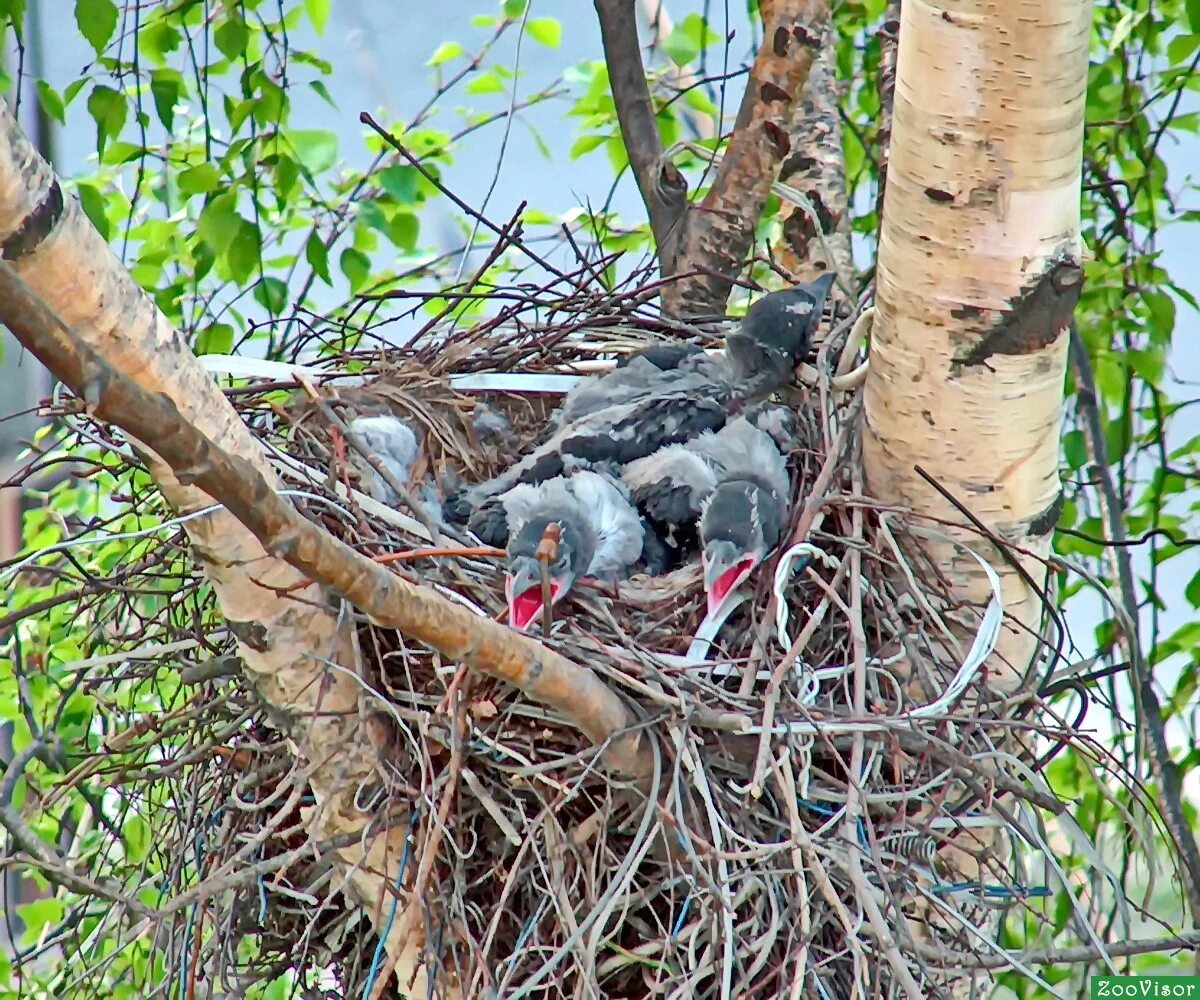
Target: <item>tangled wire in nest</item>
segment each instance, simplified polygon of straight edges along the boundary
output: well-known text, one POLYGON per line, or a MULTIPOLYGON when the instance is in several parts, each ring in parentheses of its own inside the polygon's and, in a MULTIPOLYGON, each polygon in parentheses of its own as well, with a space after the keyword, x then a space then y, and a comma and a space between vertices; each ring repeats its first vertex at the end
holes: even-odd
MULTIPOLYGON (((603 769, 603 749, 500 682, 475 676, 391 631, 358 622, 363 685, 376 696, 367 723, 390 779, 357 791, 363 817, 407 814, 410 836, 394 882, 423 908, 429 979, 444 996, 588 996, 591 982, 607 997, 848 996, 929 989, 991 940, 996 908, 1022 908, 1047 925, 1051 919, 1030 901, 1066 886, 1037 810, 1064 811, 1036 772, 1068 742, 1100 758, 1071 724, 1046 724, 1035 681, 1025 695, 1003 696, 988 688, 983 670, 1003 612, 998 591, 986 612, 953 605, 904 513, 866 497, 862 484, 857 389, 843 378, 857 360, 850 317, 825 338, 809 382, 792 393, 806 443, 791 456, 794 497, 788 543, 759 569, 752 598, 734 612, 704 658, 688 654, 704 605, 699 567, 573 594, 542 641, 589 668, 636 708, 654 763, 645 782, 620 781, 603 769), (1030 871, 1030 850, 1044 852, 1052 878, 1030 871)), ((131 578, 167 580, 171 596, 149 612, 128 582, 91 612, 122 625, 107 637, 126 665, 117 676, 86 681, 94 692, 119 684, 171 706, 108 740, 143 761, 107 776, 132 801, 170 801, 173 830, 157 829, 153 847, 178 919, 155 940, 190 997, 199 974, 236 989, 291 969, 300 989, 319 989, 317 970, 335 970, 338 996, 394 996, 364 911, 342 907, 330 854, 308 845, 302 815, 312 798, 285 742, 231 662, 235 647, 176 537, 143 544, 125 556, 131 578), (182 658, 185 696, 163 678, 162 656, 182 658), (197 882, 208 884, 207 907, 188 892, 197 882)), ((392 412, 422 427, 424 463, 439 477, 451 469, 479 478, 503 467, 543 423, 554 397, 475 388, 459 377, 501 371, 571 371, 678 331, 645 311, 639 296, 545 302, 542 322, 490 321, 406 351, 343 351, 304 374, 231 387, 227 394, 269 453, 301 510, 357 550, 485 615, 499 618, 506 604, 496 553, 432 541, 415 520, 359 491, 362 470, 340 429, 352 414, 392 412), (472 418, 481 402, 505 415, 514 433, 508 442, 481 440, 472 418)), ((74 432, 112 454, 128 454, 109 430, 74 418, 74 432)), ((129 479, 129 506, 154 504, 145 475, 129 479)), ((1085 925, 1104 903, 1096 891, 1073 905, 1085 925)), ((100 772, 102 754, 56 794, 100 772)), ((383 901, 385 932, 401 903, 383 901)))

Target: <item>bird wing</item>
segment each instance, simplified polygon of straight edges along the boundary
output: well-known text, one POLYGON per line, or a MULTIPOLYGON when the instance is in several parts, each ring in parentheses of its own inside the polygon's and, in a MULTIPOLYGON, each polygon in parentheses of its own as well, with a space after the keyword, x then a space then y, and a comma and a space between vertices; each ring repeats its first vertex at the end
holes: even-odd
POLYGON ((591 523, 596 535, 595 552, 586 573, 596 578, 608 578, 625 575, 642 554, 644 531, 640 517, 628 494, 622 485, 606 476, 585 470, 576 474, 566 481, 566 487, 577 501, 591 523))
POLYGON ((721 482, 742 479, 758 483, 786 504, 790 498, 790 481, 786 459, 771 436, 741 416, 730 421, 715 435, 722 471, 720 476, 721 482))
POLYGON ((652 520, 664 524, 682 524, 694 521, 698 518, 703 500, 717 484, 717 469, 708 458, 701 442, 708 444, 715 437, 710 431, 696 439, 682 444, 668 445, 653 454, 629 463, 623 470, 623 480, 632 491, 638 504, 652 520))
POLYGON ((687 359, 688 366, 660 374, 662 381, 642 399, 606 406, 559 429, 501 475, 460 493, 452 507, 456 514, 474 507, 520 482, 538 483, 588 465, 612 462, 622 465, 652 453, 666 445, 680 442, 723 425, 733 402, 741 398, 740 387, 731 380, 722 362, 703 353, 687 359))
MULTIPOLYGON (((389 415, 356 416, 349 424, 349 429, 381 462, 391 475, 403 486, 407 485, 419 452, 419 443, 416 434, 406 422, 397 417, 389 415)), ((352 459, 360 473, 367 492, 383 503, 397 504, 400 499, 377 471, 363 458, 354 452, 352 459)))

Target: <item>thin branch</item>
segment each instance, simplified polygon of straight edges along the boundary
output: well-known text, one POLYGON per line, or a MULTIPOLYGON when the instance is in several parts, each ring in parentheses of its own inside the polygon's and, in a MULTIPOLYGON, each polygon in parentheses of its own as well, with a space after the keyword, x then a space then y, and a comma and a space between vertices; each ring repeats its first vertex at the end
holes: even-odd
POLYGON ((1106 956, 1114 958, 1200 948, 1200 930, 1182 934, 1159 938, 1145 938, 1105 944, 1103 954, 1098 947, 1085 945, 1058 949, 1045 949, 1016 953, 1009 957, 1003 954, 982 954, 949 952, 918 942, 917 949, 919 954, 931 962, 941 963, 944 968, 971 969, 1006 969, 1019 963, 1028 966, 1038 966, 1064 964, 1077 964, 1099 960, 1106 956))
POLYGON ((105 361, 76 335, 33 293, 9 264, 0 264, 0 316, 16 337, 58 377, 80 396, 93 415, 148 443, 182 483, 197 486, 224 505, 271 553, 347 600, 380 626, 394 628, 440 652, 445 658, 515 685, 532 698, 555 709, 595 743, 608 743, 608 764, 614 770, 637 777, 650 773, 649 749, 638 732, 627 732, 634 721, 624 702, 593 673, 511 629, 481 617, 423 587, 411 584, 361 555, 302 516, 291 503, 279 496, 248 461, 225 453, 181 417, 171 398, 147 392, 105 361))
POLYGON ((1182 805, 1182 783, 1167 740, 1162 708, 1153 684, 1153 673, 1145 659, 1138 621, 1139 607, 1124 521, 1124 505, 1113 481, 1107 454, 1107 445, 1099 410, 1099 400, 1087 348, 1073 323, 1070 338, 1070 358, 1077 382, 1077 407, 1083 418, 1085 434, 1092 457, 1092 479, 1098 484, 1102 501, 1105 535, 1113 544, 1108 553, 1114 564, 1121 598, 1127 613, 1122 624, 1131 667, 1136 714, 1147 742, 1151 769, 1159 788, 1164 820, 1178 850, 1184 874, 1184 886, 1193 922, 1200 922, 1200 851, 1182 805))
POLYGON ((634 0, 594 0, 600 24, 602 43, 621 134, 639 190, 646 208, 658 251, 662 276, 666 278, 676 274, 676 251, 680 223, 686 210, 687 187, 685 179, 671 163, 664 160, 664 150, 642 60, 634 0))
POLYGON ((36 866, 48 881, 79 894, 108 900, 127 909, 130 913, 142 918, 155 917, 155 911, 145 906, 120 887, 84 878, 62 862, 26 822, 11 801, 17 784, 29 763, 46 745, 39 740, 35 740, 16 755, 9 765, 0 784, 0 823, 8 832, 14 844, 30 856, 27 862, 36 866))

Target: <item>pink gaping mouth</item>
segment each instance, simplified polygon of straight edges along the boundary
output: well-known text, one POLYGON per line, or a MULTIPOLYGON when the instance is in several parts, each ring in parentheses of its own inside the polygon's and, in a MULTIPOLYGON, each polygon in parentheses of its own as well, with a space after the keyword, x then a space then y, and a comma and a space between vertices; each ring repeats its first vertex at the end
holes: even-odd
MULTIPOLYGON (((520 594, 511 595, 509 599, 509 619, 510 625, 520 631, 525 631, 541 614, 543 606, 541 586, 529 588, 520 594)), ((564 590, 562 583, 552 581, 550 589, 552 603, 560 598, 564 590)))
POLYGON ((713 583, 708 595, 708 609, 710 614, 714 613, 729 594, 739 586, 750 575, 757 563, 752 557, 740 561, 720 575, 713 583))

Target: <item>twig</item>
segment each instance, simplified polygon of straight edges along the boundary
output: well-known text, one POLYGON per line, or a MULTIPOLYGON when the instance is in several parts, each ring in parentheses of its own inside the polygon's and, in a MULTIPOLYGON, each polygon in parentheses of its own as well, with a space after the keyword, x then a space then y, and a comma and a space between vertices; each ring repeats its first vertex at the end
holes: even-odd
POLYGON ((1139 608, 1129 549, 1123 545, 1127 538, 1124 520, 1124 505, 1113 481, 1107 454, 1107 443, 1100 417, 1098 396, 1089 356, 1077 326, 1072 322, 1070 333, 1070 358, 1078 383, 1077 406, 1083 418, 1085 434, 1092 458, 1091 477, 1099 486, 1106 537, 1114 544, 1106 551, 1115 568, 1122 602, 1127 612, 1122 623, 1130 662, 1136 715, 1148 747, 1151 769, 1158 784, 1164 818, 1182 861, 1185 889, 1194 926, 1200 926, 1200 849, 1182 806, 1182 783, 1167 740, 1162 708, 1153 684, 1153 674, 1145 660, 1138 621, 1139 608))
POLYGON ((362 112, 359 117, 361 122, 369 127, 397 152, 428 181, 461 210, 496 235, 508 240, 534 262, 559 279, 570 282, 569 276, 553 265, 543 257, 531 250, 525 242, 509 233, 473 208, 446 187, 440 179, 436 176, 393 135, 379 124, 368 112, 362 112))
POLYGON ((111 366, 77 336, 26 285, 9 264, 0 264, 0 298, 6 300, 7 325, 24 345, 81 398, 97 418, 117 424, 138 439, 148 441, 181 482, 196 485, 221 502, 272 553, 341 596, 379 625, 398 629, 454 661, 517 686, 535 700, 555 708, 595 743, 608 743, 607 763, 617 771, 639 776, 649 773, 650 757, 640 732, 628 731, 634 720, 623 701, 595 675, 528 637, 481 618, 427 588, 413 585, 372 562, 303 517, 294 506, 278 495, 248 461, 224 453, 181 417, 173 401, 162 395, 152 395, 111 366))
POLYGON ((1011 956, 946 951, 918 942, 915 948, 922 957, 951 969, 1004 969, 1018 962, 1030 966, 1085 963, 1099 960, 1106 955, 1112 958, 1200 948, 1200 930, 1182 934, 1159 938, 1143 938, 1105 944, 1103 955, 1098 947, 1085 945, 1056 949, 1052 948, 1015 953, 1011 956))
POLYGON ((549 571, 549 565, 557 559, 558 547, 561 536, 561 525, 552 521, 545 528, 535 554, 539 564, 542 605, 542 620, 543 634, 548 637, 552 631, 553 617, 552 600, 553 596, 549 571))
POLYGON ((35 740, 15 755, 0 781, 0 823, 8 832, 14 843, 30 856, 30 860, 50 882, 82 895, 105 899, 124 908, 133 915, 143 918, 154 918, 157 913, 117 886, 84 878, 57 859, 52 851, 25 821, 18 810, 12 807, 12 798, 17 784, 32 759, 46 748, 42 740, 35 740))

